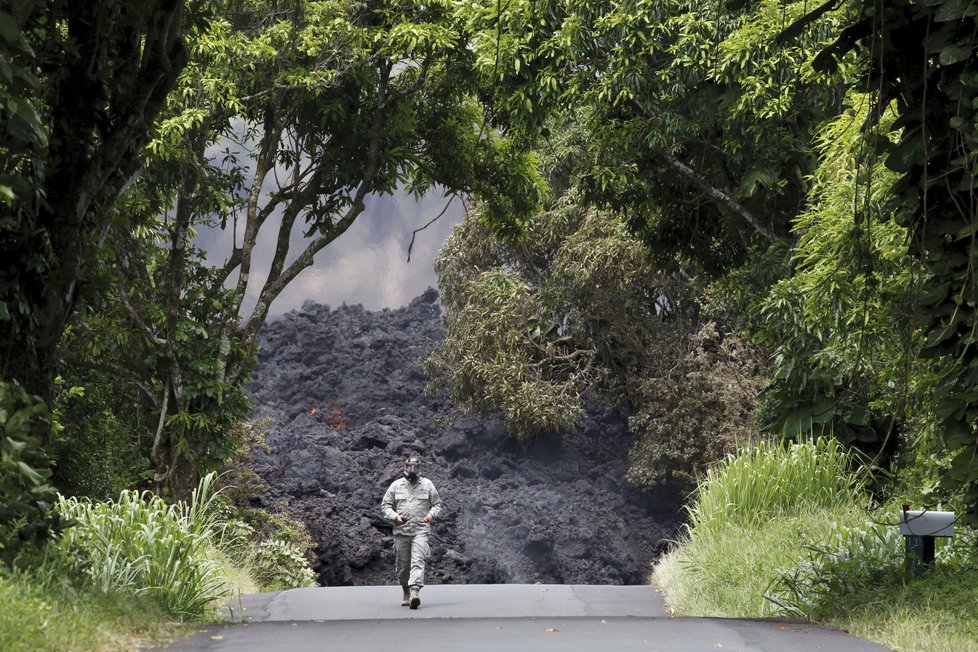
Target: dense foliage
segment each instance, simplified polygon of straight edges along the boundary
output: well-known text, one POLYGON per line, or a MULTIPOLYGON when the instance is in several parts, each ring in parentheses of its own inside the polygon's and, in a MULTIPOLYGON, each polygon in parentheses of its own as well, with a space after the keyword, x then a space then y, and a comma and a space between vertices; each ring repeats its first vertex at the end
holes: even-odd
MULTIPOLYGON (((918 351, 940 369, 928 401, 938 421, 936 434, 949 462, 940 479, 946 491, 964 492, 970 521, 978 523, 978 431, 978 359, 975 355, 978 316, 978 289, 974 269, 976 220, 974 164, 978 139, 975 108, 978 95, 978 78, 971 66, 978 50, 978 39, 973 24, 977 9, 971 4, 944 0, 902 1, 893 4, 859 3, 861 13, 820 56, 822 67, 831 68, 839 58, 854 50, 865 60, 861 83, 875 91, 866 130, 871 137, 885 119, 885 112, 891 105, 897 116, 894 126, 900 132, 893 142, 875 140, 886 157, 886 166, 898 175, 888 195, 895 222, 909 231, 912 252, 928 275, 928 284, 913 296, 912 318, 922 340, 918 351)), ((868 214, 857 209, 856 220, 868 214)))
POLYGON ((575 427, 585 412, 585 394, 592 392, 633 409, 630 427, 638 436, 632 455, 630 480, 643 487, 669 479, 690 484, 694 475, 753 435, 755 397, 762 384, 756 352, 733 333, 725 333, 691 309, 689 284, 656 269, 646 254, 645 246, 613 212, 583 206, 579 190, 573 188, 527 225, 528 237, 515 243, 497 240, 472 214, 455 231, 436 262, 448 332, 444 347, 424 362, 435 386, 444 381, 457 404, 466 410, 486 414, 501 410, 511 434, 524 440, 543 430, 575 427))
POLYGON ((57 492, 50 482, 52 473, 47 467, 48 461, 40 438, 34 434, 38 422, 46 424, 50 432, 56 432, 60 425, 52 419, 46 404, 37 396, 30 396, 20 385, 0 382, 0 427, 2 434, 0 441, 0 560, 10 562, 25 546, 46 541, 49 536, 56 535, 67 523, 57 510, 50 509, 57 498, 57 492))
POLYGON ((234 509, 225 490, 216 490, 216 476, 208 475, 192 493, 191 501, 168 502, 147 492, 123 491, 113 500, 95 501, 84 498, 56 496, 60 511, 76 523, 42 551, 24 551, 17 568, 0 567, 0 646, 5 650, 126 650, 147 645, 147 634, 159 636, 160 630, 169 629, 172 638, 175 621, 209 620, 228 608, 240 619, 239 602, 232 597, 242 592, 271 591, 314 585, 314 575, 307 560, 311 540, 303 528, 281 517, 268 515, 259 537, 234 509))
POLYGON ((108 400, 120 408, 127 400, 144 436, 139 451, 155 485, 185 496, 202 473, 226 463, 239 449, 235 426, 249 408, 243 389, 254 363, 256 338, 277 295, 363 214, 366 197, 406 189, 419 195, 435 187, 479 197, 494 233, 514 233, 537 204, 540 183, 530 153, 499 136, 476 98, 483 81, 467 48, 466 36, 451 3, 298 2, 270 12, 275 2, 214 2, 196 6, 208 18, 188 27, 185 37, 191 57, 144 156, 145 172, 121 200, 120 211, 127 223, 105 240, 102 284, 108 289, 90 314, 81 315, 67 343, 74 369, 108 374, 114 388, 108 400), (193 245, 200 229, 224 230, 235 246, 226 261, 213 261, 193 245), (262 278, 253 268, 256 244, 269 238, 276 242, 270 272, 262 278))
MULTIPOLYGON (((17 505, 30 504, 34 512, 50 501, 41 498, 44 479, 50 476, 50 438, 56 431, 49 420, 59 363, 58 348, 66 325, 86 289, 86 279, 95 271, 100 243, 115 222, 118 197, 140 165, 142 149, 187 57, 181 34, 183 19, 183 0, 154 0, 137 4, 121 1, 81 3, 58 0, 19 0, 0 7, 0 260, 4 260, 0 289, 0 381, 6 391, 24 392, 32 407, 26 422, 21 407, 14 408, 15 419, 3 426, 3 440, 10 449, 4 457, 19 460, 0 497, 21 518, 27 513, 17 505)), ((42 542, 48 531, 35 512, 27 524, 42 542)))
POLYGON ((225 465, 251 443, 244 386, 254 363, 256 338, 277 295, 360 217, 369 195, 440 190, 472 199, 469 213, 437 261, 449 339, 426 366, 464 409, 502 412, 514 437, 574 426, 590 393, 626 406, 635 438, 629 478, 639 486, 694 480, 738 444, 766 437, 829 437, 862 451, 864 463, 917 483, 914 495, 929 506, 948 499, 978 520, 978 285, 975 280, 975 152, 978 142, 975 7, 952 0, 829 3, 785 2, 460 0, 217 0, 78 3, 65 0, 16 0, 0 9, 0 359, 2 554, 61 529, 51 485, 104 498, 133 485, 187 497, 205 472, 225 465), (226 231, 234 244, 228 259, 217 264, 193 244, 201 229, 226 231), (268 277, 257 278, 253 249, 262 238, 276 243, 268 277))
MULTIPOLYGON (((927 276, 908 251, 906 230, 889 219, 888 194, 895 177, 867 152, 859 131, 870 110, 871 98, 857 92, 848 97, 848 109, 823 129, 816 144, 821 163, 814 173, 808 207, 795 221, 796 239, 792 275, 773 284, 759 306, 755 337, 766 345, 774 360, 771 385, 765 390, 766 408, 763 426, 788 438, 823 431, 872 453, 891 455, 902 439, 931 428, 923 401, 933 368, 917 358, 921 338, 911 319, 912 302, 927 276)), ((879 128, 883 139, 892 131, 893 113, 879 128)))
POLYGON ((77 3, 58 0, 23 0, 7 4, 0 12, 3 66, 0 153, 0 211, 0 258, 5 261, 3 282, 0 286, 0 345, 3 377, 21 384, 28 392, 50 402, 54 392, 58 346, 64 328, 84 288, 84 280, 95 268, 99 243, 114 224, 117 198, 141 164, 141 151, 188 56, 182 38, 183 1, 155 0, 136 5, 128 2, 77 3))
POLYGON ((835 114, 844 93, 832 77, 816 74, 806 65, 820 43, 832 34, 845 12, 832 10, 789 46, 776 42, 777 33, 804 11, 805 3, 760 2, 747 9, 732 11, 714 3, 683 0, 664 2, 571 0, 544 4, 528 0, 508 3, 497 21, 496 2, 473 3, 473 25, 481 30, 475 49, 497 76, 497 105, 523 130, 539 133, 543 150, 550 135, 563 128, 547 122, 553 110, 571 110, 586 132, 581 153, 565 162, 569 173, 580 175, 589 201, 615 206, 650 247, 650 253, 660 264, 712 275, 742 264, 755 242, 765 246, 786 236, 789 222, 803 205, 807 176, 813 167, 808 144, 820 121, 835 114))
MULTIPOLYGON (((450 333, 443 357, 431 368, 447 379, 456 399, 471 410, 503 409, 516 435, 574 422, 580 388, 600 387, 631 406, 640 440, 633 453, 634 481, 648 484, 703 468, 694 455, 669 453, 686 447, 712 460, 729 445, 715 415, 755 432, 752 396, 766 383, 756 417, 760 430, 790 438, 828 435, 864 451, 868 465, 913 473, 923 485, 919 496, 928 503, 965 493, 969 519, 978 505, 972 403, 973 292, 972 103, 973 8, 944 1, 878 6, 872 3, 731 3, 726 7, 688 2, 527 3, 499 17, 489 2, 472 19, 483 28, 477 50, 498 75, 496 106, 510 115, 532 107, 513 122, 554 158, 554 196, 543 220, 554 221, 559 212, 605 213, 646 245, 645 254, 627 265, 603 248, 603 233, 571 264, 591 270, 575 279, 576 291, 600 292, 595 270, 623 275, 608 295, 621 294, 621 303, 552 298, 548 277, 564 274, 565 258, 538 254, 529 267, 514 252, 548 246, 546 237, 535 237, 532 246, 501 244, 509 254, 487 261, 483 235, 449 243, 441 264, 450 333), (684 356, 661 356, 660 343, 645 335, 630 340, 615 320, 640 334, 669 320, 669 315, 693 315, 696 325, 715 321, 724 342, 734 333, 759 346, 769 362, 768 372, 745 357, 704 359, 701 368, 726 381, 704 385, 702 371, 676 363, 684 356), (644 371, 670 359, 675 373, 665 380, 653 371, 643 392, 626 382, 618 359, 628 343, 644 371), (506 366, 517 354, 533 364, 535 397, 519 397, 506 366), (632 312, 630 282, 659 297, 665 287, 679 288, 660 309, 632 312), (587 344, 613 332, 619 354, 586 356, 587 344), (529 353, 540 324, 553 342, 529 353), (573 148, 561 141, 570 124, 582 134, 573 148), (506 319, 486 325, 497 306, 506 319)), ((698 328, 686 328, 678 338, 689 351, 698 328)))
MULTIPOLYGON (((838 78, 815 74, 807 64, 845 13, 828 13, 794 45, 777 44, 775 36, 803 11, 803 4, 764 3, 747 11, 690 3, 580 2, 521 4, 483 32, 480 51, 500 77, 498 104, 511 113, 532 95, 533 112, 517 125, 540 138, 554 191, 548 211, 533 221, 526 241, 496 244, 497 252, 487 256, 488 236, 468 221, 443 252, 438 268, 450 334, 443 354, 429 364, 464 407, 484 412, 499 407, 516 436, 577 422, 583 388, 594 388, 633 409, 632 428, 638 436, 632 455, 632 481, 645 486, 671 479, 689 482, 710 463, 755 434, 755 399, 764 382, 761 355, 735 331, 750 317, 746 309, 763 295, 763 283, 789 272, 785 260, 790 220, 802 210, 817 162, 811 146, 820 124, 841 108, 845 84, 838 78)), ((488 3, 481 20, 496 20, 488 3)))
POLYGON ((909 577, 904 571, 904 541, 894 524, 899 502, 874 507, 859 488, 864 481, 849 472, 856 461, 836 441, 826 438, 819 441, 746 450, 718 465, 701 483, 698 494, 688 506, 692 518, 685 537, 656 567, 653 577, 671 608, 684 615, 750 618, 780 616, 812 618, 880 642, 895 650, 975 649, 975 581, 978 571, 974 529, 959 525, 954 539, 938 542, 936 567, 922 577, 909 577))

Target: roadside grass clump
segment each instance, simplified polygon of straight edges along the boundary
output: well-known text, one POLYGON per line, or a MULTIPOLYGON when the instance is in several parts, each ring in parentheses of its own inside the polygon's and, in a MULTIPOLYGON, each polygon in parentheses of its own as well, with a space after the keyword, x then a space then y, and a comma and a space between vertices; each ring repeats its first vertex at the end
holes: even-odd
POLYGON ((152 644, 161 644, 181 630, 153 600, 127 595, 80 591, 65 577, 50 576, 41 580, 34 574, 27 576, 20 573, 11 573, 9 569, 0 573, 0 650, 7 652, 54 652, 94 650, 101 652, 129 651, 152 644))
POLYGON ((118 500, 103 502, 63 497, 59 499, 59 511, 78 522, 76 526, 67 531, 58 544, 62 562, 86 578, 88 587, 103 593, 121 593, 150 598, 172 616, 186 620, 203 618, 217 601, 228 594, 230 589, 219 573, 214 558, 212 534, 215 530, 216 519, 213 507, 216 495, 213 489, 214 474, 204 477, 189 502, 180 501, 170 504, 149 492, 123 491, 118 500))
POLYGON ((766 592, 765 598, 774 604, 777 615, 809 619, 815 619, 833 612, 840 596, 856 594, 896 579, 903 573, 904 553, 904 541, 897 528, 886 524, 867 522, 861 527, 837 527, 825 544, 810 544, 806 546, 807 554, 793 565, 779 573, 766 592))
POLYGON ((765 444, 719 463, 704 479, 689 511, 691 519, 681 540, 655 567, 652 578, 665 595, 668 607, 677 614, 713 617, 799 617, 839 627, 857 636, 873 639, 895 650, 978 651, 978 534, 960 524, 952 542, 938 544, 936 566, 921 577, 912 577, 904 571, 904 542, 897 529, 897 507, 893 504, 873 509, 850 471, 850 459, 836 442, 820 441, 782 447, 765 444), (828 469, 839 475, 829 478, 828 469))
POLYGON ((251 548, 248 560, 256 580, 264 591, 271 591, 302 587, 316 586, 315 574, 301 549, 279 538, 272 538, 260 542, 251 548))
POLYGON ((727 528, 715 527, 700 531, 690 530, 678 541, 674 549, 659 560, 653 572, 652 580, 665 594, 668 607, 675 613, 690 616, 744 618, 778 616, 777 606, 766 598, 770 585, 779 575, 780 569, 793 568, 804 556, 804 547, 812 541, 829 540, 841 523, 854 526, 865 520, 865 513, 856 507, 847 506, 840 508, 821 508, 773 517, 749 523, 732 522, 727 528))
MULTIPOLYGON (((904 542, 893 522, 869 522, 862 528, 851 528, 840 531, 828 545, 809 547, 807 556, 795 567, 783 571, 773 583, 768 598, 779 607, 779 614, 826 622, 860 636, 873 639, 894 650, 917 651, 978 651, 978 555, 976 530, 960 525, 953 539, 939 545, 933 568, 919 577, 909 576, 904 569, 904 542)), ((894 514, 898 511, 892 505, 878 511, 876 515, 894 514)))
POLYGON ((939 563, 921 577, 891 576, 881 583, 862 588, 849 594, 838 595, 831 608, 827 608, 820 620, 858 636, 877 641, 888 648, 900 652, 978 652, 978 567, 943 566, 939 563))
POLYGON ((694 501, 686 507, 690 518, 685 533, 675 549, 659 561, 652 580, 662 588, 672 609, 685 615, 735 617, 775 616, 778 607, 764 597, 770 584, 778 575, 778 569, 794 567, 801 558, 804 546, 811 541, 829 541, 838 527, 855 526, 866 520, 865 500, 850 472, 852 458, 837 441, 827 438, 787 445, 764 442, 729 456, 710 469, 701 481, 694 501))
POLYGON ((57 547, 62 563, 81 576, 89 588, 104 593, 126 593, 155 600, 167 614, 182 620, 197 620, 212 615, 222 599, 237 593, 277 590, 316 585, 306 552, 315 544, 301 524, 279 515, 263 514, 261 532, 243 520, 242 515, 225 501, 215 489, 215 473, 202 478, 190 501, 170 504, 149 492, 124 491, 116 501, 103 502, 61 497, 59 504, 62 513, 78 522, 60 541, 57 547))
POLYGON ((58 509, 75 524, 47 546, 20 557, 15 565, 0 565, 0 651, 133 650, 187 631, 182 622, 216 619, 225 605, 236 613, 239 594, 315 585, 315 578, 306 555, 314 543, 302 524, 277 514, 244 515, 215 490, 216 477, 212 474, 204 478, 188 502, 169 503, 147 492, 123 491, 117 500, 104 502, 59 496, 58 509), (260 531, 244 522, 243 517, 262 524, 260 531))
POLYGON ((853 462, 852 455, 834 438, 824 437, 817 440, 788 445, 761 441, 754 447, 740 450, 709 469, 704 479, 699 483, 695 501, 688 508, 691 529, 698 531, 738 523, 753 523, 782 514, 788 514, 801 510, 857 505, 862 502, 859 484, 850 472, 853 462))

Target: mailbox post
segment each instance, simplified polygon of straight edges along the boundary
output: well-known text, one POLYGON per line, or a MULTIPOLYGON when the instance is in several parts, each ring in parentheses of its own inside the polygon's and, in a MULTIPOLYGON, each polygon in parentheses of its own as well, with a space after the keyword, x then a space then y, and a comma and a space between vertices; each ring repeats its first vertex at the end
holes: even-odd
POLYGON ((955 517, 954 512, 950 512, 923 510, 909 510, 909 505, 904 505, 900 515, 900 532, 906 539, 906 551, 905 566, 908 572, 916 576, 920 575, 933 564, 935 553, 935 537, 953 537, 955 517))

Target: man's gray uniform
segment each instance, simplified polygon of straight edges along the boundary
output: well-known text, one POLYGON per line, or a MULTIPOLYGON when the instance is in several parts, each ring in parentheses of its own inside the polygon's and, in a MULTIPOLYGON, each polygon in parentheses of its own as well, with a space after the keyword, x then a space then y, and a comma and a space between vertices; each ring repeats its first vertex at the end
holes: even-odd
POLYGON ((429 514, 436 519, 441 511, 441 502, 437 491, 431 481, 422 476, 415 483, 403 477, 394 481, 387 490, 382 500, 382 513, 384 518, 394 524, 395 569, 398 580, 402 586, 415 586, 420 588, 424 583, 425 564, 429 553, 428 538, 431 526, 423 519, 429 514), (406 520, 402 525, 395 524, 398 513, 406 520))

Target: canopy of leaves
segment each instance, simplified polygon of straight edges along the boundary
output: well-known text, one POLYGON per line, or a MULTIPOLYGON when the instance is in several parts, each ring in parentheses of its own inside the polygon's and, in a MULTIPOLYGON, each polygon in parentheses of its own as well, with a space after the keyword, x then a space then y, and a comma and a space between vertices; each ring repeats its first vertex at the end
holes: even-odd
MULTIPOLYGON (((435 384, 445 382, 454 401, 465 410, 485 414, 501 411, 510 434, 523 440, 541 431, 575 427, 585 413, 584 396, 594 392, 635 411, 630 425, 638 440, 632 452, 630 479, 645 487, 670 479, 689 484, 696 473, 750 436, 760 372, 753 350, 734 335, 718 333, 715 324, 702 322, 689 284, 656 269, 643 242, 632 234, 625 221, 613 212, 589 207, 573 185, 528 224, 528 237, 515 242, 494 238, 473 212, 457 227, 436 262, 448 333, 443 348, 424 362, 435 384)), ((574 129, 568 129, 559 146, 575 150, 574 129)))
MULTIPOLYGON (((872 99, 863 93, 850 95, 850 108, 824 129, 820 138, 821 162, 814 176, 809 208, 794 222, 798 240, 795 246, 793 275, 775 284, 762 304, 759 338, 767 344, 774 358, 773 382, 766 392, 768 427, 787 437, 796 439, 824 432, 876 452, 882 444, 895 450, 899 435, 910 420, 915 431, 921 427, 921 400, 933 371, 916 354, 922 343, 912 318, 913 300, 927 276, 908 251, 906 230, 889 219, 888 197, 897 175, 884 169, 873 149, 877 141, 864 140, 861 128, 869 113, 872 99)), ((893 113, 878 127, 883 141, 892 133, 893 113)))
POLYGON ((363 213, 367 196, 408 190, 418 195, 434 188, 479 198, 487 228, 503 237, 515 237, 540 201, 544 185, 536 170, 535 155, 507 140, 478 101, 483 82, 452 2, 291 2, 206 2, 212 14, 188 28, 187 42, 191 57, 145 156, 146 172, 125 196, 123 216, 136 227, 118 231, 109 241, 106 256, 118 259, 118 273, 105 282, 116 287, 98 316, 78 326, 79 360, 116 374, 126 385, 137 387, 144 409, 147 455, 157 469, 156 479, 180 494, 193 486, 199 473, 220 465, 236 448, 232 428, 249 407, 242 390, 255 359, 254 342, 276 297, 363 213), (235 245, 226 262, 210 261, 192 245, 197 229, 224 229, 235 245), (256 243, 270 236, 275 248, 267 277, 260 277, 253 268, 256 243))
POLYGON ((174 0, 154 0, 137 4, 115 0, 97 3, 19 0, 0 9, 0 75, 3 79, 0 92, 0 257, 6 265, 0 289, 0 350, 3 354, 2 376, 15 380, 48 401, 53 396, 55 350, 86 275, 91 271, 100 240, 112 223, 114 201, 139 164, 138 154, 187 56, 180 33, 184 3, 174 0))
POLYGON ((583 0, 543 3, 527 0, 505 3, 505 11, 497 17, 498 2, 472 3, 469 21, 477 36, 473 44, 480 65, 497 79, 493 98, 498 111, 522 133, 549 135, 547 118, 555 108, 581 107, 575 118, 588 131, 580 155, 567 163, 580 178, 587 201, 623 209, 630 226, 644 238, 659 266, 715 275, 743 264, 753 242, 769 243, 785 236, 790 219, 801 209, 811 167, 810 142, 819 121, 835 115, 842 97, 838 78, 816 74, 808 64, 842 19, 846 10, 828 12, 806 30, 803 37, 787 46, 776 39, 777 34, 806 8, 805 2, 761 2, 733 12, 720 4, 695 0, 598 2, 583 0))

